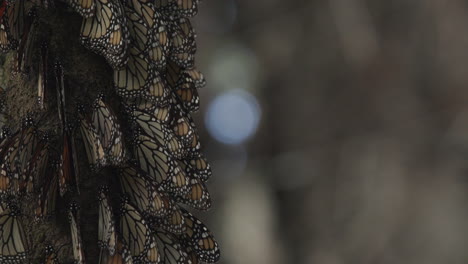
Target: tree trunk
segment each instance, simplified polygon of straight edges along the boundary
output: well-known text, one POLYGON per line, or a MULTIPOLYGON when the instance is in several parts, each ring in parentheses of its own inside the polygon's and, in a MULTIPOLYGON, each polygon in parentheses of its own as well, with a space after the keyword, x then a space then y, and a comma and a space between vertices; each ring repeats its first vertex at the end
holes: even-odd
MULTIPOLYGON (((134 144, 132 131, 133 127, 121 104, 122 98, 116 93, 113 80, 114 70, 104 58, 83 47, 79 40, 81 26, 83 18, 66 4, 59 1, 49 1, 49 8, 40 7, 29 35, 29 43, 26 48, 25 56, 30 56, 23 60, 17 60, 17 52, 7 54, 1 59, 2 68, 0 81, 4 92, 4 113, 6 117, 6 125, 12 132, 20 130, 25 117, 32 117, 37 129, 47 134, 51 153, 63 154, 63 133, 66 133, 59 115, 60 97, 54 65, 58 63, 63 67, 65 107, 68 124, 74 124, 78 122, 77 110, 81 103, 92 105, 93 101, 102 93, 116 115, 124 134, 123 139, 129 153, 134 144), (41 74, 41 61, 44 57, 40 53, 45 50, 48 52, 47 73, 47 83, 41 105, 38 101, 38 79, 41 74), (23 69, 18 69, 18 61, 23 62, 23 69)), ((119 167, 107 166, 96 171, 90 168, 82 136, 77 132, 79 128, 75 127, 72 134, 77 158, 73 160, 78 170, 75 182, 63 196, 57 194, 55 212, 50 216, 38 219, 35 213, 43 185, 34 186, 34 191, 25 195, 8 195, 6 200, 19 200, 21 211, 21 221, 27 235, 28 247, 27 260, 31 263, 43 263, 46 256, 45 250, 47 245, 53 246, 61 263, 74 263, 73 244, 70 234, 69 206, 72 201, 76 201, 79 207, 76 217, 78 221, 86 263, 99 263, 101 249, 98 245, 98 188, 104 184, 110 186, 111 194, 109 199, 115 216, 116 229, 118 229, 119 205, 121 190, 118 183, 119 167)), ((190 257, 193 264, 197 261, 190 242, 186 242, 181 238, 179 242, 190 257)), ((60 159, 49 153, 49 162, 44 177, 55 172, 54 161, 60 163, 60 159)), ((151 232, 162 231, 172 233, 168 230, 158 226, 151 229, 151 232)), ((166 193, 178 209, 172 192, 166 193)), ((177 232, 173 237, 184 236, 184 232, 177 232)), ((184 263, 191 263, 186 255, 184 263)), ((161 257, 161 263, 170 263, 165 260, 161 257)), ((217 246, 214 251, 218 255, 217 246)))

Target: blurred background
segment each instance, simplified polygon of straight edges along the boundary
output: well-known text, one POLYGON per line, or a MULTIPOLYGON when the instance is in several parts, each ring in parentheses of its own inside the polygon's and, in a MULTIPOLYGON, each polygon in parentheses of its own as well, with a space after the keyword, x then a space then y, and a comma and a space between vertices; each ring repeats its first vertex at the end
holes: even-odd
POLYGON ((198 37, 197 65, 204 73, 209 85, 201 90, 202 108, 196 116, 207 155, 212 164, 214 175, 209 185, 214 201, 214 209, 203 216, 222 246, 222 264, 255 263, 379 264, 388 263, 419 264, 468 263, 468 83, 468 1, 456 0, 302 0, 281 1, 277 0, 204 0, 195 21, 198 37))

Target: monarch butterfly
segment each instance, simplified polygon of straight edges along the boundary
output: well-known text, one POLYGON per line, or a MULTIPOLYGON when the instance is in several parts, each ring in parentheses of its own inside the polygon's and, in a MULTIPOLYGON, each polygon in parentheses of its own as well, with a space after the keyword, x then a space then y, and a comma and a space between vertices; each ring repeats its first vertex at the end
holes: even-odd
POLYGON ((199 71, 194 68, 190 69, 181 70, 179 66, 174 63, 175 62, 170 61, 167 68, 166 78, 169 84, 172 88, 177 97, 185 111, 192 112, 196 112, 199 108, 199 97, 197 89, 205 85, 205 81, 203 75, 199 71))
POLYGON ((210 165, 202 153, 199 153, 194 157, 190 159, 184 160, 179 161, 179 166, 186 171, 187 175, 191 175, 191 176, 201 180, 201 181, 205 182, 210 178, 211 174, 211 169, 210 165))
POLYGON ((83 19, 81 30, 81 42, 88 48, 105 57, 109 64, 115 69, 121 68, 126 63, 127 55, 127 50, 128 30, 126 26, 126 21, 123 15, 123 8, 120 1, 94 0, 96 6, 94 15, 83 19))
MULTIPOLYGON (((6 23, 6 16, 3 16, 1 20, 2 20, 1 24, 0 25, 0 51, 6 53, 4 52, 8 52, 11 49, 12 45, 11 40, 9 36, 10 34, 9 29, 6 23)), ((5 0, 2 5, 6 5, 6 4, 5 0)))
POLYGON ((157 191, 146 177, 135 169, 131 167, 120 169, 119 178, 124 195, 125 193, 131 202, 145 215, 150 215, 160 217, 166 215, 172 206, 172 202, 168 197, 157 191))
POLYGON ((27 165, 32 158, 39 146, 44 144, 39 135, 39 131, 33 126, 27 126, 27 124, 23 130, 22 136, 20 140, 21 144, 20 143, 18 155, 16 160, 17 164, 17 170, 15 173, 17 179, 21 175, 26 176, 22 174, 26 169, 27 165))
POLYGON ((19 178, 22 174, 24 168, 26 164, 30 159, 34 153, 39 141, 37 136, 38 132, 34 127, 26 124, 27 121, 24 121, 21 131, 20 135, 18 138, 18 144, 15 144, 15 148, 19 151, 14 152, 11 157, 13 161, 11 164, 12 166, 10 171, 10 175, 15 178, 19 178))
POLYGON ((220 256, 220 252, 218 244, 211 233, 203 223, 187 211, 181 208, 181 210, 185 219, 186 227, 186 231, 179 237, 189 246, 193 248, 196 254, 201 261, 209 263, 213 263, 218 261, 220 256))
POLYGON ((2 155, 2 160, 0 170, 0 174, 12 178, 19 178, 19 174, 17 170, 17 165, 21 165, 19 162, 21 144, 24 137, 25 132, 24 130, 14 135, 5 146, 2 155))
POLYGON ((167 27, 164 25, 162 25, 152 30, 151 34, 151 38, 150 42, 153 43, 146 48, 148 56, 151 60, 150 62, 158 69, 162 69, 166 66, 167 58, 169 47, 169 40, 167 31, 167 27))
MULTIPOLYGON (((6 172, 6 168, 5 170, 3 161, 0 167, 0 196, 3 196, 7 194, 8 190, 9 190, 10 184, 9 178, 6 172)), ((6 151, 9 147, 12 141, 10 137, 6 136, 8 137, 3 138, 1 142, 0 143, 0 159, 3 160, 6 151)))
POLYGON ((177 201, 188 205, 196 209, 203 210, 207 210, 211 208, 211 200, 210 195, 205 185, 200 180, 196 179, 190 179, 190 190, 188 194, 182 196, 178 196, 177 201))
POLYGON ((46 107, 45 106, 46 87, 48 87, 48 46, 46 43, 42 43, 40 53, 40 59, 38 75, 38 87, 37 102, 40 109, 42 110, 46 107))
POLYGON ((158 106, 147 100, 140 98, 136 98, 130 101, 126 104, 124 106, 127 112, 132 113, 138 111, 144 112, 151 116, 161 123, 168 123, 171 117, 172 104, 167 104, 163 106, 158 106))
POLYGON ((152 100, 149 93, 150 87, 152 85, 154 85, 153 80, 153 75, 151 67, 147 60, 141 52, 132 44, 129 48, 129 58, 127 64, 122 69, 114 70, 114 83, 116 87, 118 94, 123 97, 126 98, 138 96, 142 96, 146 99, 152 100))
POLYGON ((60 264, 58 258, 57 253, 53 247, 54 246, 48 245, 45 250, 45 264, 60 264))
POLYGON ((21 187, 21 189, 25 189, 28 193, 32 192, 32 188, 34 183, 38 181, 45 173, 47 166, 47 161, 49 156, 48 143, 42 143, 36 150, 34 154, 28 162, 26 166, 23 170, 23 180, 26 185, 21 187))
POLYGON ((94 13, 96 6, 95 0, 68 0, 68 2, 81 16, 85 17, 89 17, 94 15, 94 13))
POLYGON ((129 98, 140 96, 144 99, 158 105, 163 105, 168 101, 170 93, 170 89, 164 81, 159 75, 158 73, 148 61, 147 56, 138 50, 132 45, 129 50, 130 55, 126 66, 119 70, 114 71, 114 81, 118 94, 123 97, 128 99, 129 98))
POLYGON ((200 263, 198 259, 197 255, 192 247, 186 245, 184 248, 185 249, 188 256, 189 261, 193 264, 198 264, 200 263))
POLYGON ((206 82, 204 77, 202 73, 195 68, 190 68, 192 69, 186 69, 182 71, 180 76, 179 79, 179 85, 187 87, 188 86, 192 86, 192 85, 197 89, 205 86, 206 82))
POLYGON ((121 209, 120 230, 124 241, 128 246, 132 256, 136 260, 144 263, 153 264, 159 263, 160 257, 155 244, 154 239, 146 222, 137 210, 124 199, 121 209))
POLYGON ((169 41, 167 35, 166 24, 159 14, 156 10, 154 5, 150 2, 144 2, 140 0, 133 0, 131 1, 127 1, 126 12, 130 35, 132 38, 136 48, 147 57, 148 57, 153 65, 158 68, 164 68, 166 61, 166 57, 169 45, 169 41))
POLYGON ((180 194, 185 194, 188 190, 188 182, 189 180, 184 171, 179 168, 174 160, 163 147, 146 135, 139 133, 134 141, 135 147, 135 157, 142 171, 149 175, 152 180, 157 184, 159 189, 165 191, 169 191, 180 194))
POLYGON ((92 122, 98 133, 99 133, 103 148, 108 162, 113 165, 119 165, 125 160, 125 155, 122 136, 122 132, 120 130, 120 126, 117 121, 117 117, 113 114, 111 110, 103 101, 101 96, 94 102, 94 109, 92 117, 92 122))
POLYGON ((85 118, 81 116, 80 125, 80 129, 81 133, 88 159, 89 164, 94 171, 106 164, 106 158, 104 148, 102 144, 101 140, 95 127, 85 118))
POLYGON ((172 51, 171 54, 170 59, 177 65, 182 68, 190 68, 194 67, 194 59, 195 61, 194 54, 194 50, 190 49, 184 49, 180 50, 172 51))
POLYGON ((159 145, 164 147, 173 156, 177 158, 181 158, 185 155, 183 154, 184 149, 182 144, 172 131, 168 129, 166 125, 159 122, 156 118, 149 114, 145 112, 139 111, 133 111, 133 118, 135 122, 138 126, 137 130, 143 130, 139 133, 144 133, 152 139, 159 145))
POLYGON ((188 147, 192 142, 195 135, 195 131, 193 125, 193 124, 187 115, 183 115, 179 112, 180 113, 174 113, 173 116, 174 117, 171 123, 171 127, 175 134, 180 140, 182 142, 183 142, 185 147, 188 147))
POLYGON ((132 258, 128 249, 118 237, 116 245, 116 249, 115 254, 111 255, 107 250, 103 249, 101 249, 99 261, 99 264, 133 264, 133 262, 132 258))
POLYGON ((20 220, 20 211, 17 205, 13 203, 7 203, 9 205, 1 204, 0 215, 0 262, 5 263, 20 263, 26 259, 28 250, 27 239, 22 224, 20 220))
POLYGON ((189 263, 188 257, 187 253, 183 251, 182 246, 178 242, 176 237, 169 233, 158 229, 155 233, 157 244, 161 255, 162 263, 167 263, 182 264, 189 263))
POLYGON ((98 194, 99 202, 98 239, 99 246, 108 250, 110 255, 115 255, 117 237, 113 215, 112 211, 107 198, 108 188, 106 187, 101 187, 98 194))
POLYGON ((140 133, 135 136, 134 142, 135 148, 135 156, 142 170, 150 176, 156 183, 161 184, 167 181, 174 169, 174 162, 163 147, 149 137, 140 133))
POLYGON ((0 45, 2 52, 7 52, 11 50, 17 49, 20 39, 23 35, 24 23, 24 17, 26 12, 25 7, 25 1, 9 2, 3 0, 2 8, 5 7, 5 12, 2 17, 2 22, 0 28, 0 45))
POLYGON ((181 108, 181 106, 176 104, 173 111, 172 116, 173 116, 173 120, 171 124, 173 130, 183 143, 185 151, 186 157, 192 157, 200 151, 201 147, 198 134, 196 130, 196 127, 190 115, 184 112, 181 108))
POLYGON ((192 17, 196 15, 198 11, 198 4, 199 0, 156 0, 154 4, 164 12, 166 12, 173 17, 174 13, 178 15, 179 16, 192 17))
POLYGON ((73 263, 80 264, 84 264, 84 255, 81 238, 80 229, 77 222, 75 214, 77 209, 76 204, 72 203, 70 209, 68 213, 70 225, 72 242, 73 254, 75 262, 73 263))
POLYGON ((59 172, 59 162, 55 161, 53 166, 53 170, 44 180, 40 182, 41 186, 40 193, 38 199, 38 204, 35 211, 36 220, 43 217, 50 215, 55 211, 56 201, 58 186, 58 179, 57 179, 59 172))
MULTIPOLYGON (((186 231, 186 227, 185 225, 186 221, 184 216, 179 207, 180 206, 174 206, 168 215, 164 217, 160 223, 158 225, 165 230, 166 230, 172 233, 179 234, 180 234, 186 231)), ((158 222, 154 222, 152 223, 156 223, 158 222)))
POLYGON ((31 8, 29 12, 25 16, 24 21, 23 32, 20 37, 17 54, 16 61, 16 72, 25 72, 26 70, 31 64, 32 54, 31 56, 35 33, 34 35, 35 24, 34 21, 36 14, 36 8, 31 8))
POLYGON ((64 76, 63 67, 59 61, 57 61, 54 65, 54 69, 56 85, 57 94, 58 108, 58 112, 59 118, 62 124, 62 130, 64 131, 68 125, 66 113, 65 109, 66 105, 65 98, 65 93, 64 76))
MULTIPOLYGON (((0 175, 8 177, 11 179, 6 181, 9 185, 7 189, 11 194, 18 195, 24 192, 32 192, 33 175, 29 173, 28 166, 30 166, 32 162, 36 162, 35 158, 39 158, 39 162, 42 162, 45 154, 41 152, 42 156, 38 154, 34 156, 38 150, 42 151, 42 147, 38 147, 39 143, 38 131, 32 126, 30 126, 23 129, 11 139, 11 142, 8 147, 4 152, 2 164, 0 168, 0 175)), ((46 165, 41 163, 41 167, 46 165)))
POLYGON ((70 185, 74 183, 78 189, 78 178, 77 167, 76 162, 77 162, 73 136, 67 132, 63 134, 63 149, 62 153, 60 157, 59 176, 59 185, 60 195, 63 196, 68 190, 70 185))
POLYGON ((189 52, 194 54, 196 51, 195 34, 192 28, 191 24, 189 20, 185 18, 181 18, 179 19, 175 19, 170 21, 169 25, 171 50, 173 52, 179 53, 184 52, 189 52))

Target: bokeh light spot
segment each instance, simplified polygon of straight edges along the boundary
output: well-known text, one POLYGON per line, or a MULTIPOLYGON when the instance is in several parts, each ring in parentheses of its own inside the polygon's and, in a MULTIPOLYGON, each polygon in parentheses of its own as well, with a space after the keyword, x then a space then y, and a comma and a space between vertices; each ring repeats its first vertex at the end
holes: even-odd
POLYGON ((226 144, 241 144, 255 133, 257 129, 261 114, 261 111, 258 103, 254 96, 242 90, 232 90, 234 91, 227 92, 214 99, 209 106, 205 118, 206 125, 209 132, 216 140, 226 144))

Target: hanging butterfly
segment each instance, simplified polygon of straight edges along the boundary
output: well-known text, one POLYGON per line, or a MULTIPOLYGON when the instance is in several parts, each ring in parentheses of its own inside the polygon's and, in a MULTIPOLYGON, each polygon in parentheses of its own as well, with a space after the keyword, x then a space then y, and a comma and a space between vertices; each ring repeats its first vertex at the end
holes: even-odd
POLYGON ((196 48, 195 35, 191 27, 189 20, 185 19, 180 19, 178 20, 171 20, 168 26, 169 30, 170 48, 170 59, 177 65, 181 68, 192 68, 194 65, 194 56, 196 52, 196 48))
POLYGON ((153 140, 159 145, 164 147, 168 151, 170 155, 176 158, 183 158, 185 154, 184 151, 185 150, 183 145, 175 135, 173 131, 169 130, 166 124, 159 122, 157 118, 146 112, 139 111, 135 111, 132 113, 133 119, 137 126, 136 130, 139 131, 136 133, 142 133, 149 137, 153 140))
POLYGON ((7 52, 18 48, 19 41, 22 35, 23 31, 24 20, 25 12, 24 1, 19 1, 11 3, 4 0, 2 4, 2 9, 5 8, 2 17, 0 27, 0 48, 2 52, 7 52))
POLYGON ((49 156, 48 139, 46 135, 40 142, 33 153, 34 153, 27 161, 26 165, 23 169, 22 175, 19 188, 20 192, 26 191, 26 193, 30 193, 33 191, 34 183, 37 183, 45 174, 47 167, 47 163, 49 156))
POLYGON ((33 186, 33 175, 28 172, 30 172, 28 167, 33 163, 39 162, 41 167, 46 165, 42 163, 46 153, 41 149, 45 146, 39 141, 38 132, 33 125, 29 125, 25 123, 20 133, 18 133, 12 138, 10 143, 3 153, 2 158, 1 157, 2 163, 0 167, 0 175, 11 178, 7 181, 9 185, 7 192, 14 195, 19 195, 25 193, 31 193, 33 186))
POLYGON ((37 200, 38 204, 36 208, 35 213, 36 221, 44 217, 52 215, 55 211, 58 188, 59 163, 59 161, 52 162, 51 170, 40 183, 40 187, 41 185, 39 196, 37 200))
POLYGON ((4 128, 7 128, 7 124, 8 120, 7 114, 5 110, 6 108, 5 100, 4 95, 5 97, 4 90, 0 88, 0 140, 3 140, 7 136, 4 132, 4 128))
POLYGON ((184 145, 186 149, 192 143, 193 139, 194 136, 195 138, 195 130, 191 121, 188 117, 187 115, 183 115, 179 112, 174 111, 173 116, 173 118, 170 124, 171 127, 174 132, 174 133, 180 140, 184 145))
POLYGON ((182 68, 193 68, 194 66, 195 55, 195 51, 190 48, 186 47, 185 49, 177 50, 171 50, 170 55, 170 59, 177 65, 182 68))
POLYGON ((169 232, 176 234, 180 234, 186 231, 186 225, 185 227, 186 222, 185 218, 181 210, 178 205, 175 205, 172 209, 169 214, 162 219, 162 221, 159 221, 159 219, 153 219, 152 225, 153 229, 157 227, 158 226, 163 229, 169 232))
POLYGON ((157 68, 161 69, 164 68, 169 45, 169 40, 167 35, 166 24, 155 7, 152 2, 144 2, 135 0, 125 2, 127 3, 125 10, 130 34, 136 49, 150 59, 150 63, 157 68))
POLYGON ((181 19, 176 19, 170 20, 168 27, 169 27, 170 37, 170 46, 171 52, 176 53, 181 53, 186 52, 190 53, 195 54, 196 50, 195 34, 192 27, 189 19, 183 18, 179 18, 181 19))
POLYGON ((70 211, 69 209, 68 214, 70 225, 72 244, 73 253, 74 259, 74 263, 77 264, 84 264, 85 259, 84 256, 83 248, 82 244, 80 231, 79 224, 77 221, 77 211, 78 209, 76 203, 72 202, 70 206, 70 211))
POLYGON ((59 185, 60 195, 63 196, 69 189, 70 185, 75 185, 79 193, 78 185, 79 181, 78 179, 77 166, 76 162, 77 162, 76 154, 74 144, 74 138, 70 133, 66 132, 63 136, 63 150, 60 157, 59 176, 59 185))
POLYGON ((198 264, 200 263, 198 259, 197 255, 192 247, 186 245, 184 248, 188 256, 189 263, 194 264, 198 264))
POLYGON ((169 191, 180 194, 184 194, 188 192, 188 184, 189 180, 184 171, 180 169, 175 161, 168 153, 165 149, 149 137, 141 133, 134 138, 134 152, 135 158, 141 169, 145 173, 157 184, 159 189, 165 191, 169 191))
POLYGON ((38 88, 37 101, 39 108, 39 109, 44 110, 45 108, 46 87, 48 87, 48 47, 47 43, 42 43, 40 51, 40 58, 38 74, 38 88))
POLYGON ((83 19, 81 30, 81 42, 86 47, 105 57, 107 61, 114 69, 118 69, 125 65, 127 58, 127 52, 128 30, 126 26, 126 22, 122 5, 120 1, 94 0, 95 6, 95 11, 93 16, 83 19))
POLYGON ((197 156, 201 149, 201 146, 195 124, 192 119, 190 115, 183 110, 180 105, 174 103, 173 112, 172 114, 173 118, 171 125, 172 128, 175 133, 180 139, 184 146, 185 158, 189 158, 197 156))
POLYGON ((20 220, 20 210, 16 204, 9 202, 8 204, 2 203, 0 206, 0 260, 1 263, 19 263, 23 262, 26 258, 28 253, 28 249, 27 238, 20 220))
POLYGON ((174 169, 174 162, 171 158, 166 151, 163 146, 161 146, 155 141, 149 137, 140 133, 135 136, 134 142, 135 148, 135 157, 138 163, 142 170, 150 176, 156 183, 161 184, 168 181, 174 169))
POLYGON ((121 209, 120 226, 120 232, 125 243, 128 247, 134 260, 144 263, 151 264, 157 264, 160 260, 160 256, 150 230, 146 222, 138 211, 133 206, 128 203, 127 199, 123 200, 121 209))
POLYGON ((201 261, 209 263, 214 263, 218 261, 220 257, 220 252, 218 244, 211 233, 203 223, 191 214, 185 210, 181 208, 186 224, 186 231, 180 237, 187 245, 193 248, 197 256, 201 261))
POLYGON ((116 248, 117 234, 116 234, 114 218, 107 196, 108 191, 109 193, 108 187, 101 187, 98 196, 99 202, 98 239, 99 246, 104 249, 108 250, 111 256, 115 254, 116 248))
POLYGON ((181 71, 179 67, 171 62, 170 61, 166 77, 168 82, 181 105, 185 112, 194 112, 198 111, 199 107, 199 102, 198 87, 202 87, 204 84, 204 79, 201 73, 194 69, 181 71))
MULTIPOLYGON (((0 197, 6 196, 9 191, 10 187, 10 178, 7 174, 6 170, 6 166, 4 162, 2 161, 2 165, 0 167, 0 197)), ((13 141, 17 133, 16 134, 12 136, 6 137, 0 142, 0 160, 4 159, 5 154, 9 148, 13 141)))
POLYGON ((103 96, 101 95, 95 102, 93 107, 92 122, 98 133, 100 137, 106 158, 109 164, 117 166, 121 164, 125 159, 125 150, 123 144, 122 133, 116 117, 112 112, 109 106, 103 102, 103 96))
POLYGON ((144 53, 140 52, 132 43, 129 48, 129 58, 127 63, 123 68, 114 71, 114 83, 118 94, 127 99, 141 96, 144 99, 162 105, 167 101, 170 91, 148 60, 144 53))
POLYGON ((167 26, 162 23, 160 25, 151 31, 151 35, 150 42, 152 44, 145 48, 145 50, 153 66, 160 70, 164 69, 166 65, 168 56, 170 43, 167 30, 167 26))
POLYGON ((202 182, 206 182, 211 176, 212 172, 211 171, 211 167, 210 165, 202 153, 200 152, 194 157, 190 159, 182 160, 179 161, 179 166, 183 169, 185 170, 186 174, 196 178, 202 181, 202 182))
POLYGON ((24 73, 28 71, 31 66, 32 54, 33 44, 35 40, 35 27, 37 23, 35 23, 36 12, 36 8, 32 7, 24 17, 24 23, 21 38, 20 37, 17 53, 15 67, 15 72, 20 73, 24 73))
POLYGON ((132 113, 136 111, 144 112, 151 116, 161 123, 168 123, 171 118, 171 114, 172 104, 168 104, 164 106, 158 106, 147 100, 140 98, 135 98, 128 101, 124 106, 127 113, 132 113))
POLYGON ((88 159, 89 164, 92 170, 97 170, 102 167, 106 165, 107 162, 105 153, 104 148, 102 144, 101 139, 96 129, 91 122, 86 119, 85 117, 81 116, 80 119, 80 128, 82 139, 84 144, 88 159))
POLYGON ((156 7, 166 14, 167 16, 171 17, 175 16, 192 17, 196 15, 198 11, 198 6, 199 0, 156 0, 155 3, 156 7))
POLYGON ((132 259, 131 255, 128 249, 123 243, 119 237, 117 238, 116 249, 115 254, 111 255, 108 250, 104 249, 101 249, 99 261, 99 264, 132 264, 134 263, 132 259))
MULTIPOLYGON (((2 16, 4 17, 0 20, 2 21, 0 24, 0 51, 4 53, 10 51, 12 45, 11 41, 9 37, 9 29, 5 22, 6 20, 5 16, 2 16)), ((2 3, 6 3, 5 1, 2 3)))
POLYGON ((77 163, 77 159, 75 143, 75 139, 72 132, 73 128, 72 124, 68 122, 66 110, 66 106, 64 72, 62 64, 58 61, 54 64, 54 71, 56 79, 56 84, 58 107, 58 113, 62 128, 63 147, 60 160, 59 173, 59 183, 60 195, 63 196, 68 189, 70 185, 74 183, 78 192, 79 192, 79 173, 77 163))
POLYGON ((64 76, 64 70, 62 64, 58 61, 56 61, 54 65, 54 69, 56 85, 57 95, 58 109, 58 113, 59 119, 61 122, 62 127, 62 131, 64 132, 68 125, 66 111, 65 85, 64 76))
POLYGON ((188 257, 187 253, 184 251, 177 238, 171 234, 162 230, 157 230, 155 233, 157 243, 159 251, 161 255, 162 263, 166 263, 183 264, 190 263, 188 257))
POLYGON ((134 205, 145 215, 150 215, 158 217, 161 217, 167 214, 172 207, 172 204, 170 198, 155 190, 150 180, 145 177, 142 173, 140 173, 135 169, 131 167, 120 169, 119 176, 120 183, 123 192, 134 205))
POLYGON ((207 210, 211 208, 211 200, 210 195, 204 183, 197 179, 190 179, 190 190, 188 194, 181 196, 177 196, 176 201, 183 203, 192 207, 199 210, 207 210))

